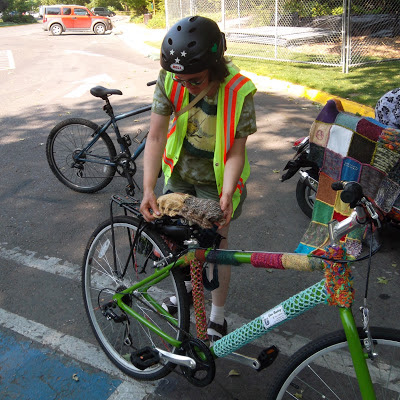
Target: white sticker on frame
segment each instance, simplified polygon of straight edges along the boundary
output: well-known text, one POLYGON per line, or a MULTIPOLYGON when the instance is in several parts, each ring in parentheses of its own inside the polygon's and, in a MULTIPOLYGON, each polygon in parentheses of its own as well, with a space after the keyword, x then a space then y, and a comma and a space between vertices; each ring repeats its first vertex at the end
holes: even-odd
POLYGON ((278 306, 270 310, 265 313, 260 317, 263 323, 264 329, 268 329, 282 321, 288 318, 286 313, 281 305, 278 306))

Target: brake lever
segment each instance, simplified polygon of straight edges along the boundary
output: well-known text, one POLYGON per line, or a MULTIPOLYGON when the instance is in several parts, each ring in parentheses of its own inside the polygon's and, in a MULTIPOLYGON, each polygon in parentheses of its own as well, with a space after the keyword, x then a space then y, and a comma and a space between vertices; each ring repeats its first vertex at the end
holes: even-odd
POLYGON ((364 197, 361 200, 361 202, 366 208, 369 214, 374 221, 375 219, 375 223, 379 229, 381 227, 381 223, 379 219, 379 216, 375 210, 371 202, 369 201, 364 197))

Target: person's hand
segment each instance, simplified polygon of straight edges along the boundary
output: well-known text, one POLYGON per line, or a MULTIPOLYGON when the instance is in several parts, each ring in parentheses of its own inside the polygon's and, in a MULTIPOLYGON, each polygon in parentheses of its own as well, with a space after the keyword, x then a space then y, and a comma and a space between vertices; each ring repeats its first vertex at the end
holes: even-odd
POLYGON ((157 204, 157 200, 155 195, 153 191, 146 193, 144 193, 142 201, 140 206, 140 210, 144 218, 147 222, 151 222, 155 220, 157 216, 160 216, 161 214, 158 208, 157 204))
POLYGON ((220 206, 224 216, 225 222, 224 224, 220 225, 219 224, 219 228, 226 226, 230 223, 231 217, 232 217, 233 209, 232 197, 227 195, 223 194, 220 199, 220 206))

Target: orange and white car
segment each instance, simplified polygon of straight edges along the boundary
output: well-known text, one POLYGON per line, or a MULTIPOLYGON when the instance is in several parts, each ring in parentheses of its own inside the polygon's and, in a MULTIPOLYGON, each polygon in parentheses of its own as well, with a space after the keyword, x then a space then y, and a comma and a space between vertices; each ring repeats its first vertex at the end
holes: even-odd
POLYGON ((49 6, 46 6, 43 15, 43 30, 52 32, 52 35, 58 36, 67 31, 90 31, 100 35, 112 30, 112 23, 109 17, 95 15, 84 6, 70 5, 53 5, 49 6))

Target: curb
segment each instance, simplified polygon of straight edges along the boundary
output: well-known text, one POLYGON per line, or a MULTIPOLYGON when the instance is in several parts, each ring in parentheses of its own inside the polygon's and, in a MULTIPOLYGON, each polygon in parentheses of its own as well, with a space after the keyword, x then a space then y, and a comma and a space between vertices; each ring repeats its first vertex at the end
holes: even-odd
POLYGON ((252 79, 258 90, 264 92, 268 90, 280 90, 298 97, 303 97, 321 104, 325 105, 328 100, 333 99, 340 100, 345 111, 354 114, 362 116, 374 118, 375 114, 374 109, 370 107, 321 91, 296 84, 271 78, 242 70, 242 73, 252 79))

